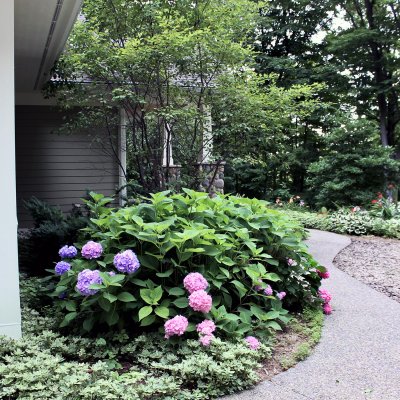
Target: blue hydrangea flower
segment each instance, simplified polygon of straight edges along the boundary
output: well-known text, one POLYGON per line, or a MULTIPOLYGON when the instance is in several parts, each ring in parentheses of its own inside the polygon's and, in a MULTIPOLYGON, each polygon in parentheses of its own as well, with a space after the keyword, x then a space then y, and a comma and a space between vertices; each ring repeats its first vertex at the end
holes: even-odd
POLYGON ((61 258, 72 258, 76 256, 77 254, 77 249, 73 246, 64 245, 59 251, 59 253, 58 253, 61 258))
POLYGON ((124 252, 116 254, 113 262, 117 270, 123 273, 126 273, 131 274, 138 270, 140 266, 139 260, 138 259, 135 253, 131 250, 125 250, 124 252))
POLYGON ((98 292, 98 290, 89 288, 90 285, 95 284, 102 284, 102 280, 98 270, 85 269, 78 274, 76 289, 79 293, 85 296, 93 295, 98 292))
POLYGON ((59 261, 55 266, 55 273, 58 275, 62 275, 71 269, 71 265, 68 263, 64 261, 59 261))

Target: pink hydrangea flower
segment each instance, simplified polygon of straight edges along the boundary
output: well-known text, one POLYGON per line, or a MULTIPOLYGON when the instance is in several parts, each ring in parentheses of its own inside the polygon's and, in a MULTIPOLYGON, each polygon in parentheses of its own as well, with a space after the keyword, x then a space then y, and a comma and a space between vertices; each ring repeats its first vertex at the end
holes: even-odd
POLYGON ((197 325, 197 332, 202 335, 211 335, 216 329, 216 327, 213 321, 207 319, 197 325))
POLYGON ((166 321, 164 325, 165 334, 165 338, 168 339, 172 336, 175 335, 179 336, 183 335, 186 330, 188 326, 188 321, 186 317, 179 315, 178 315, 173 318, 166 321))
POLYGON ((207 313, 211 310, 212 306, 212 300, 211 296, 207 294, 204 290, 198 290, 189 295, 189 306, 195 311, 204 312, 202 313, 207 313))
POLYGON ((297 262, 290 258, 287 259, 287 264, 290 266, 296 266, 297 264, 297 262))
POLYGON ((268 296, 271 296, 273 294, 273 290, 271 286, 270 285, 266 285, 268 286, 264 289, 264 294, 268 296))
POLYGON ((330 293, 325 289, 320 289, 318 293, 320 298, 324 301, 325 304, 329 303, 331 301, 332 297, 330 293))
POLYGON ((260 346, 261 345, 258 339, 252 336, 247 336, 245 339, 246 342, 249 347, 253 350, 257 350, 260 346))
POLYGON ((282 292, 277 293, 277 297, 281 300, 286 296, 286 292, 282 291, 282 292))
POLYGON ((190 294, 196 291, 200 290, 204 290, 208 287, 208 283, 206 279, 203 276, 203 275, 197 272, 193 272, 195 273, 190 273, 184 278, 183 282, 184 286, 188 291, 190 294))
POLYGON ((323 306, 323 310, 324 314, 329 315, 332 313, 332 308, 330 304, 329 303, 325 303, 323 306))
POLYGON ((212 340, 216 337, 212 334, 209 334, 205 335, 201 335, 199 339, 200 342, 203 346, 207 347, 211 344, 212 340))
POLYGON ((325 271, 327 272, 322 272, 318 270, 317 271, 318 275, 322 278, 320 279, 328 279, 330 276, 330 274, 328 270, 325 271))
POLYGON ((102 245, 93 241, 88 241, 82 248, 81 253, 84 258, 89 259, 95 259, 99 258, 102 254, 103 250, 102 245))

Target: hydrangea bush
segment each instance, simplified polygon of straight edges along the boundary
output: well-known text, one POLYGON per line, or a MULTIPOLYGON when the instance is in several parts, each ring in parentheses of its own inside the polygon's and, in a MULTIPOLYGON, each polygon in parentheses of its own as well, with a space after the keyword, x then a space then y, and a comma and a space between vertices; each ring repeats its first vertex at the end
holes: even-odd
POLYGON ((307 305, 320 302, 318 289, 326 269, 312 259, 303 243, 304 230, 281 212, 269 209, 267 203, 259 200, 228 196, 209 198, 207 194, 184 189, 184 194, 171 195, 167 192, 156 193, 139 204, 119 209, 105 207, 103 195, 93 194, 88 206, 94 214, 89 227, 84 230, 88 241, 76 245, 78 254, 71 258, 70 244, 60 249, 60 255, 68 261, 69 268, 57 266, 54 273, 55 283, 51 293, 58 308, 65 316, 60 326, 71 325, 84 331, 98 330, 110 326, 120 329, 135 330, 159 330, 167 339, 184 335, 197 336, 203 345, 208 346, 216 336, 259 336, 288 322, 288 310, 298 310, 307 305))

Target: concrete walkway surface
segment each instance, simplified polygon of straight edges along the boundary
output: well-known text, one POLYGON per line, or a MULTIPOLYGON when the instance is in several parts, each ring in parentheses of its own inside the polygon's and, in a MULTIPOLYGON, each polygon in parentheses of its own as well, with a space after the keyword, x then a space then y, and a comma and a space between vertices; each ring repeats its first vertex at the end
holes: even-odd
POLYGON ((321 340, 314 350, 311 356, 291 369, 275 376, 272 380, 263 382, 251 389, 231 396, 222 397, 225 400, 400 400, 400 304, 349 276, 333 266, 332 261, 337 253, 351 243, 348 237, 326 232, 310 230, 309 248, 311 253, 320 263, 328 268, 332 277, 324 282, 323 286, 333 294, 332 304, 334 312, 326 317, 321 340))

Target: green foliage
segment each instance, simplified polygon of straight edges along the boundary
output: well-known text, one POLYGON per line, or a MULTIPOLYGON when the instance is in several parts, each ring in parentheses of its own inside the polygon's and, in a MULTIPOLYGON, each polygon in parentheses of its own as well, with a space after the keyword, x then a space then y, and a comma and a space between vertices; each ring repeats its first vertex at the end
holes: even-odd
POLYGON ((172 177, 164 173, 163 163, 170 165, 171 159, 163 160, 164 149, 173 147, 175 162, 182 165, 181 180, 196 188, 198 179, 195 164, 204 159, 202 138, 212 97, 220 90, 220 77, 233 76, 246 66, 248 60, 252 59, 251 49, 246 45, 247 35, 253 28, 258 5, 250 0, 201 0, 194 3, 187 0, 168 2, 160 0, 142 3, 119 0, 86 0, 82 9, 83 18, 76 23, 56 72, 60 78, 52 84, 64 108, 79 106, 84 110, 70 120, 70 127, 84 126, 107 132, 109 137, 113 136, 119 123, 117 109, 127 110, 126 127, 128 147, 128 168, 127 175, 135 190, 147 193, 163 189, 174 184, 172 177), (85 85, 80 84, 81 76, 85 76, 85 85))
POLYGON ((331 64, 335 65, 348 80, 350 87, 344 100, 353 105, 359 116, 366 116, 368 120, 374 123, 378 122, 382 146, 391 146, 394 153, 398 154, 398 125, 400 121, 398 73, 400 66, 399 46, 400 26, 399 22, 400 8, 399 2, 387 0, 366 0, 362 2, 351 0, 345 0, 340 2, 332 1, 332 9, 344 22, 333 28, 327 38, 331 64))
POLYGON ((400 213, 398 205, 398 189, 393 184, 389 184, 387 189, 388 197, 386 197, 380 192, 376 193, 378 198, 372 200, 369 213, 371 216, 381 218, 387 220, 400 217, 400 213))
POLYGON ((395 178, 400 168, 400 163, 391 158, 392 149, 380 147, 375 125, 363 119, 357 119, 338 126, 328 135, 324 137, 325 150, 319 160, 310 165, 308 182, 310 199, 318 207, 324 206, 328 207, 350 205, 359 205, 371 198, 371 194, 381 189, 384 182, 395 178))
MULTIPOLYGON (((56 311, 51 308, 43 309, 45 316, 24 305, 25 301, 32 303, 32 298, 25 292, 23 299, 23 338, 17 341, 0 336, 0 397, 6 399, 58 400, 71 399, 75 400, 126 399, 150 400, 156 398, 168 400, 210 399, 246 388, 253 384, 259 379, 256 372, 260 362, 268 356, 269 348, 263 344, 258 351, 251 350, 242 342, 223 342, 217 338, 208 349, 193 340, 177 344, 155 335, 142 335, 133 339, 123 332, 119 334, 111 333, 104 336, 90 339, 72 335, 66 336, 61 335, 54 329, 57 324, 56 311)), ((42 282, 30 280, 29 286, 40 286, 42 282)))
POLYGON ((85 227, 89 220, 79 208, 74 208, 66 217, 58 207, 51 206, 35 197, 24 203, 34 219, 34 228, 29 230, 27 234, 19 235, 19 261, 21 270, 31 275, 43 275, 46 269, 52 266, 60 247, 68 243, 71 244, 77 240, 79 235, 79 230, 85 227))
POLYGON ((212 103, 213 117, 214 151, 227 161, 227 190, 252 197, 269 198, 273 192, 279 189, 288 189, 292 191, 302 190, 306 166, 318 156, 318 135, 305 121, 315 110, 323 108, 315 94, 323 87, 319 84, 309 85, 295 85, 289 88, 276 87, 276 76, 257 77, 252 71, 244 71, 239 76, 220 78, 221 86, 218 92, 214 94, 212 103))
POLYGON ((241 336, 248 333, 267 334, 269 329, 280 329, 288 320, 286 308, 297 309, 313 302, 317 295, 320 279, 316 270, 322 268, 311 258, 302 242, 304 231, 281 213, 267 208, 267 203, 258 200, 228 196, 209 198, 207 194, 184 189, 185 194, 169 195, 167 191, 153 194, 149 200, 138 205, 117 210, 109 209, 91 219, 91 226, 85 229, 87 236, 103 245, 105 255, 99 260, 76 259, 71 261, 72 269, 60 277, 53 293, 56 303, 65 316, 61 326, 72 324, 86 331, 106 325, 144 330, 161 328, 167 318, 180 314, 186 315, 192 323, 200 322, 205 316, 190 310, 186 291, 183 287, 183 279, 190 272, 201 272, 210 284, 209 292, 213 299, 213 307, 208 317, 214 320, 220 333, 230 336, 241 336), (125 249, 134 249, 142 265, 136 273, 110 276, 107 272, 113 270, 113 256, 125 249), (104 283, 91 286, 99 291, 94 296, 84 297, 75 291, 78 273, 86 268, 99 270, 104 283), (259 285, 264 290, 268 282, 276 292, 285 291, 287 295, 282 303, 277 297, 265 295, 253 287, 259 285), (295 260, 298 264, 288 267, 288 258, 295 260), (59 299, 60 294, 66 294, 65 298, 59 299))
POLYGON ((396 238, 400 238, 400 219, 385 220, 381 218, 374 218, 367 212, 352 212, 349 210, 342 209, 329 214, 320 214, 309 212, 304 212, 288 211, 287 213, 293 218, 297 220, 307 228, 323 230, 344 234, 359 235, 372 235, 396 238))

